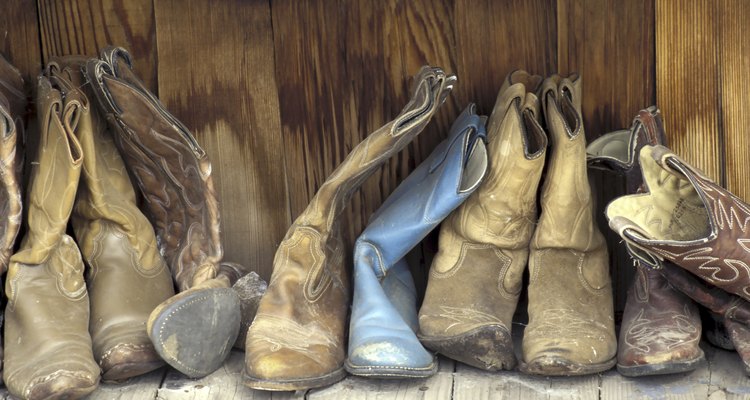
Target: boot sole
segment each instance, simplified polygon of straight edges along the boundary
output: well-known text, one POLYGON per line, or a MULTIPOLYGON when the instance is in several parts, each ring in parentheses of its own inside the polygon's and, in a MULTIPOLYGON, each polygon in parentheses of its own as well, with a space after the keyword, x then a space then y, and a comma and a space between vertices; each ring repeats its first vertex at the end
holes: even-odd
POLYGON ((342 367, 330 373, 319 377, 299 379, 279 380, 268 380, 255 378, 247 375, 244 370, 242 376, 244 385, 253 389, 272 391, 290 391, 303 390, 328 386, 340 381, 346 376, 346 370, 342 367))
POLYGON ((532 375, 551 376, 573 376, 588 375, 606 371, 614 367, 616 363, 616 357, 601 363, 591 364, 581 364, 559 357, 542 357, 529 363, 521 362, 519 368, 521 372, 532 375))
POLYGON ((230 288, 209 288, 203 290, 183 292, 169 299, 160 305, 150 317, 148 333, 158 354, 171 366, 191 378, 197 378, 205 376, 219 368, 231 350, 240 329, 240 301, 238 295, 230 288))
POLYGON ((417 367, 385 366, 359 366, 351 364, 348 359, 345 362, 345 370, 352 375, 365 377, 384 378, 427 378, 436 374, 438 367, 434 359, 430 366, 421 368, 417 367))
POLYGON ((419 339, 425 347, 451 358, 477 368, 490 371, 507 370, 513 369, 517 363, 515 357, 512 338, 509 332, 502 326, 487 326, 478 328, 463 334, 450 337, 434 337, 418 335, 419 339))
POLYGON ((628 377, 634 377, 669 374, 692 371, 705 364, 706 362, 705 356, 702 349, 700 355, 694 359, 680 362, 675 362, 655 364, 651 364, 632 366, 625 366, 617 363, 617 371, 622 375, 628 377))

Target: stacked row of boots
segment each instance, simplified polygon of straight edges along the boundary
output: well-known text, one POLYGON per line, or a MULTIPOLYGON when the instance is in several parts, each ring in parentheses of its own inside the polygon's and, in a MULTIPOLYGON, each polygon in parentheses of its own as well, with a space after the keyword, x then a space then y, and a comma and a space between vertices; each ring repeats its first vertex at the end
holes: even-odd
POLYGON ((3 215, 0 231, 0 267, 7 270, 3 378, 10 392, 21 399, 79 398, 93 391, 100 380, 121 381, 169 364, 190 377, 204 376, 219 367, 235 342, 241 325, 240 299, 231 286, 244 274, 241 266, 222 262, 218 206, 212 183, 210 162, 188 130, 169 114, 133 73, 127 51, 108 47, 99 58, 67 57, 51 61, 36 82, 34 104, 37 116, 26 136, 33 157, 28 175, 28 194, 21 201, 22 143, 26 105, 23 82, 18 71, 0 57, 0 151, 3 215), (147 213, 139 211, 131 176, 142 193, 147 213), (13 248, 24 214, 26 228, 18 249, 13 248), (74 238, 67 235, 69 222, 74 238))

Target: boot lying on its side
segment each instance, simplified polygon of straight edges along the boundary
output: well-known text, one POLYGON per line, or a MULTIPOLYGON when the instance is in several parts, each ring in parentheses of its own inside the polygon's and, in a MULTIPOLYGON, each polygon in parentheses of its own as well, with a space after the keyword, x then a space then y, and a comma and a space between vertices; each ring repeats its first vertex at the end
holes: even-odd
POLYGON ((266 293, 262 299, 255 319, 248 332, 246 346, 245 384, 253 388, 267 390, 297 390, 329 385, 344 377, 346 319, 350 302, 349 264, 340 235, 340 215, 354 191, 389 158, 404 147, 425 127, 451 90, 455 79, 438 68, 423 67, 414 81, 411 100, 396 118, 371 134, 356 146, 320 187, 308 206, 297 218, 286 234, 275 255, 273 273, 266 293))
MULTIPOLYGON (((701 319, 696 305, 684 294, 673 288, 658 271, 643 266, 635 259, 636 275, 627 295, 618 344, 617 367, 619 373, 629 377, 674 373, 694 370, 706 360, 699 346, 701 335, 701 319)), ((645 145, 666 144, 666 138, 659 110, 655 106, 640 111, 629 130, 621 130, 606 134, 598 138, 587 147, 589 165, 626 175, 628 194, 641 193, 648 191, 643 182, 638 159, 639 150, 645 145)))
POLYGON ((202 377, 217 369, 231 350, 239 331, 241 314, 239 297, 230 287, 244 273, 238 265, 222 262, 223 252, 220 236, 219 208, 211 175, 211 164, 206 154, 186 127, 167 111, 158 99, 147 89, 133 72, 129 54, 123 48, 105 48, 100 59, 89 60, 85 69, 94 93, 114 132, 114 140, 144 197, 151 221, 155 228, 159 249, 171 271, 180 293, 161 303, 151 314, 147 328, 155 349, 166 362, 189 377, 202 377))
POLYGON ((429 377, 437 371, 437 364, 432 354, 423 348, 415 334, 418 328, 416 301, 416 288, 404 257, 415 246, 455 208, 459 205, 478 187, 487 169, 487 155, 484 141, 486 137, 483 117, 476 115, 472 103, 454 122, 448 138, 436 147, 432 154, 399 185, 372 217, 368 226, 356 241, 354 255, 354 294, 350 324, 349 351, 345 366, 348 372, 355 375, 384 378, 397 377, 429 377))

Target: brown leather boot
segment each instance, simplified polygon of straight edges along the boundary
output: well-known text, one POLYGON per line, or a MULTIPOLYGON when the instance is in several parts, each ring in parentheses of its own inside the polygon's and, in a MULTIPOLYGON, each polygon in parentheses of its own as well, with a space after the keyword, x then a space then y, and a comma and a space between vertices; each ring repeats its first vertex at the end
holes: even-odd
POLYGON ((542 99, 551 146, 548 168, 541 196, 542 212, 531 243, 529 270, 529 322, 524 333, 522 371, 533 374, 548 375, 577 375, 601 372, 615 365, 616 343, 614 328, 613 301, 606 244, 593 218, 593 204, 586 166, 586 145, 581 111, 581 80, 576 74, 568 78, 553 76, 542 84, 542 99))
MULTIPOLYGON (((705 361, 704 353, 699 346, 701 335, 701 319, 696 305, 684 294, 673 288, 659 272, 643 266, 634 259, 637 268, 635 278, 628 292, 619 336, 617 369, 620 374, 631 377, 682 372, 695 369, 705 361)), ((630 129, 617 131, 603 135, 591 143, 587 149, 589 165, 625 175, 629 194, 642 193, 648 189, 644 186, 638 159, 639 150, 645 145, 666 144, 666 138, 660 112, 655 106, 639 111, 630 129)))
POLYGON ((88 331, 89 317, 89 300, 83 275, 84 268, 78 247, 65 231, 72 208, 80 176, 83 154, 78 140, 74 134, 86 104, 76 91, 69 93, 63 98, 46 77, 39 77, 37 102, 40 132, 38 155, 31 172, 28 200, 28 230, 22 242, 20 250, 11 257, 6 282, 8 301, 5 312, 5 383, 12 394, 26 399, 77 398, 92 392, 98 384, 100 370, 93 357, 91 338, 88 331))
POLYGON ((441 224, 438 252, 433 260, 425 296, 419 315, 419 340, 428 348, 475 367, 489 370, 512 369, 516 364, 511 335, 511 323, 521 289, 523 273, 526 268, 529 242, 537 215, 536 200, 537 189, 545 159, 547 138, 538 120, 541 116, 539 101, 534 93, 543 79, 539 76, 532 76, 524 71, 516 71, 507 77, 499 93, 488 126, 488 152, 490 166, 485 179, 477 190, 441 224))
MULTIPOLYGON (((26 98, 23 88, 23 80, 19 71, 0 55, 0 172, 0 205, 0 274, 5 273, 22 220, 22 205, 20 183, 20 175, 22 167, 22 153, 17 148, 18 137, 23 137, 24 124, 23 120, 26 106, 26 98)), ((2 372, 2 366, 3 350, 0 342, 0 375, 2 372)))
POLYGON ((89 268, 87 284, 91 302, 90 332, 92 337, 94 355, 102 370, 104 380, 122 380, 148 372, 165 364, 156 352, 147 334, 146 325, 149 315, 158 304, 175 294, 171 278, 165 262, 158 252, 153 228, 136 205, 134 191, 123 162, 115 146, 106 121, 95 107, 90 107, 88 101, 92 94, 90 85, 85 85, 82 69, 88 59, 83 57, 66 57, 47 64, 47 75, 61 90, 64 97, 74 92, 82 98, 86 105, 79 113, 76 130, 83 154, 83 171, 71 219, 78 244, 89 268))
POLYGON ((211 176, 211 164, 206 154, 186 127, 169 113, 133 72, 129 54, 123 48, 107 48, 102 51, 101 59, 90 60, 85 69, 96 96, 113 129, 116 144, 144 197, 158 240, 159 249, 170 268, 180 293, 160 304, 150 315, 147 330, 157 351, 171 366, 190 377, 202 377, 216 370, 227 356, 237 336, 240 325, 240 300, 230 286, 244 273, 236 264, 222 263, 223 250, 220 238, 219 208, 211 176))
POLYGON ((246 346, 245 384, 253 388, 268 390, 297 390, 328 385, 345 377, 344 363, 346 352, 345 329, 350 299, 349 263, 340 236, 339 217, 352 193, 389 158, 404 147, 423 129, 450 91, 455 78, 447 76, 438 68, 423 67, 416 77, 411 100, 395 119, 371 134, 363 142, 359 143, 322 185, 307 207, 290 228, 275 255, 273 273, 266 293, 262 299, 255 319, 248 332, 246 346))

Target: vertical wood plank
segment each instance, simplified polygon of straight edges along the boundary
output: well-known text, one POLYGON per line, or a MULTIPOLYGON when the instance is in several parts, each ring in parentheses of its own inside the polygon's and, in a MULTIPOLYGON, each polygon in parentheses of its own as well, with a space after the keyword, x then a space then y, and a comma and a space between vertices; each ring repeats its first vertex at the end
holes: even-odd
POLYGON ((689 163, 699 168, 718 183, 723 184, 723 158, 720 105, 718 45, 716 39, 719 27, 718 2, 710 0, 680 1, 656 0, 656 73, 657 101, 663 112, 667 134, 672 149, 689 163))
POLYGON ((35 0, 7 0, 3 2, 0 14, 0 52, 10 62, 20 70, 28 87, 31 82, 35 82, 35 78, 41 69, 42 65, 39 41, 39 26, 37 18, 37 5, 35 0))
POLYGON ((739 0, 721 0, 719 4, 720 32, 716 39, 720 50, 719 79, 721 93, 720 100, 721 123, 724 139, 726 188, 746 201, 750 203, 750 122, 750 94, 748 90, 747 80, 750 75, 750 38, 747 33, 747 22, 750 18, 750 2, 739 0))
POLYGON ((190 128, 212 161, 214 182, 219 193, 225 260, 239 262, 256 271, 265 279, 269 279, 275 250, 290 222, 285 182, 284 155, 280 133, 279 107, 275 77, 270 8, 268 2, 257 2, 194 0, 189 1, 171 0, 155 2, 156 28, 160 62, 158 79, 160 97, 167 107, 190 128))
MULTIPOLYGON (((559 73, 566 76, 574 72, 579 73, 583 82, 582 110, 587 139, 589 141, 607 132, 628 127, 639 110, 655 103, 655 6, 653 0, 605 0, 559 0, 557 5, 558 15, 558 49, 559 73)), ((634 270, 620 238, 608 228, 604 215, 604 209, 611 200, 624 194, 624 179, 599 171, 590 171, 590 176, 598 197, 596 214, 599 227, 606 236, 610 257, 616 312, 624 308, 627 290, 631 283, 634 270)))
POLYGON ((129 50, 133 58, 136 71, 149 89, 153 91, 157 90, 157 52, 155 39, 156 27, 154 17, 152 0, 72 0, 68 1, 48 0, 39 0, 39 19, 41 23, 41 40, 42 52, 45 62, 52 56, 79 54, 94 56, 98 55, 100 49, 107 45, 121 46, 129 50))
POLYGON ((460 86, 457 93, 462 105, 472 100, 478 103, 480 111, 486 113, 491 112, 502 82, 508 73, 516 69, 524 69, 531 73, 546 76, 557 70, 557 20, 555 0, 512 0, 500 2, 489 0, 455 0, 457 61, 460 86))

